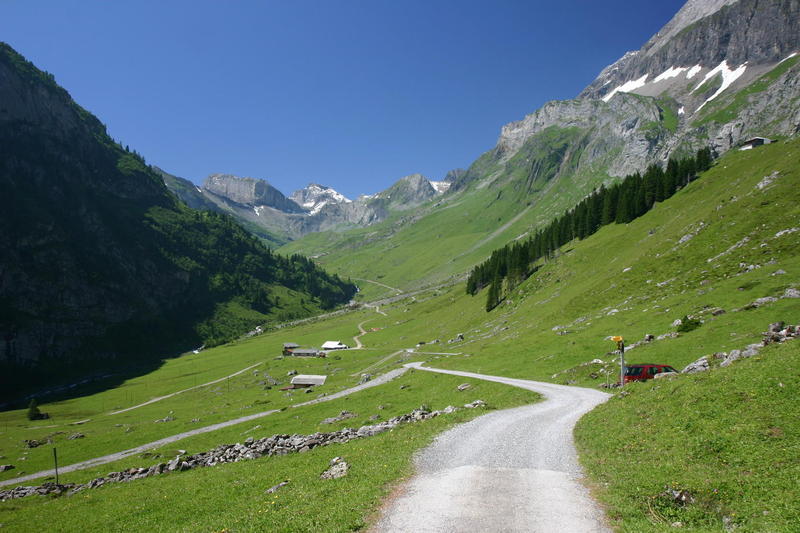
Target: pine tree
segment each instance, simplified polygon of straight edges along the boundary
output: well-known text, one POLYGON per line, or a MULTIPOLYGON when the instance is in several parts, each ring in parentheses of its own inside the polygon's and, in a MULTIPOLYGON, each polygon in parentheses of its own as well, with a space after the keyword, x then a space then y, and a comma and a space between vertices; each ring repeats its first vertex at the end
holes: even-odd
POLYGON ((632 219, 632 189, 628 181, 630 180, 626 180, 621 187, 616 212, 616 216, 615 223, 629 223, 632 219))
POLYGON ((712 156, 710 147, 706 147, 698 150, 695 158, 696 162, 696 169, 699 173, 709 169, 712 163, 712 156))
POLYGON ((499 277, 495 277, 492 281, 487 293, 486 310, 487 312, 492 310, 497 306, 499 302, 500 290, 500 285, 502 281, 499 277))
POLYGON ((603 198, 603 205, 601 219, 601 224, 606 225, 615 221, 616 215, 616 209, 618 201, 619 189, 619 185, 615 185, 607 190, 603 198))

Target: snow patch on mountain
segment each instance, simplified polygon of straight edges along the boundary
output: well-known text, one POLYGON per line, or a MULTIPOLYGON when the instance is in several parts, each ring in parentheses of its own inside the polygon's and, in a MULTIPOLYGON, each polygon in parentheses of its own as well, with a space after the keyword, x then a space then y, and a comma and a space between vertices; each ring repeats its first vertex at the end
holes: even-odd
POLYGON ((656 82, 676 77, 689 69, 686 67, 671 67, 656 77, 653 81, 656 82))
POLYGON ((733 84, 737 79, 743 75, 747 67, 747 63, 740 65, 737 69, 733 70, 729 68, 726 60, 723 60, 719 65, 707 73, 703 80, 695 88, 692 92, 695 92, 699 88, 707 81, 711 79, 718 74, 721 74, 722 78, 722 84, 716 92, 708 98, 698 107, 697 112, 701 109, 709 102, 715 98, 733 84))
POLYGON ((452 183, 445 181, 430 181, 431 186, 433 187, 438 194, 442 194, 447 191, 451 187, 452 183))
POLYGON ((352 203, 352 201, 334 189, 327 186, 311 183, 306 188, 296 191, 291 195, 290 199, 306 210, 308 215, 313 215, 319 213, 326 205, 333 204, 331 205, 352 203))
POLYGON ((650 74, 644 74, 641 78, 634 80, 629 81, 615 88, 608 94, 601 99, 607 103, 617 92, 631 92, 644 86, 649 75, 650 74))
POLYGON ((696 75, 702 70, 702 66, 698 64, 691 68, 687 73, 687 79, 691 79, 696 75))

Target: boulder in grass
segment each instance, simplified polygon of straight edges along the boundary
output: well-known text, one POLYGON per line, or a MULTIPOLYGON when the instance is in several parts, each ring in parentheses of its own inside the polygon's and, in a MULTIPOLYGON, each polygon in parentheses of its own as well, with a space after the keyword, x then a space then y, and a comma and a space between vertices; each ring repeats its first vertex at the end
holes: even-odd
POLYGON ((265 493, 270 494, 274 493, 281 489, 289 484, 289 480, 285 480, 273 486, 266 490, 265 493))
POLYGON ((709 370, 709 364, 707 356, 704 356, 686 366, 681 372, 685 374, 696 373, 705 371, 709 370))
POLYGON ((329 468, 320 475, 320 479, 337 479, 346 476, 349 470, 349 465, 342 457, 335 457, 330 462, 329 468))
POLYGON ((787 288, 784 293, 782 297, 785 298, 800 298, 800 290, 799 290, 795 288, 787 288))

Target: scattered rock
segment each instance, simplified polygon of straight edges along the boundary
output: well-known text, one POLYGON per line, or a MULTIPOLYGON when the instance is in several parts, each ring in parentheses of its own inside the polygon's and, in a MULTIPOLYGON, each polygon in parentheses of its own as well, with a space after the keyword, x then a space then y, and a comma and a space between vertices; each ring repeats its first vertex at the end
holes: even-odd
POLYGON ((656 340, 663 340, 669 338, 676 338, 680 335, 676 332, 670 332, 658 336, 657 338, 656 336, 656 340))
POLYGON ((691 504, 695 502, 694 496, 688 491, 684 489, 676 489, 666 488, 668 489, 659 496, 669 499, 674 503, 682 507, 688 504, 691 504))
POLYGON ((777 301, 778 299, 774 297, 763 297, 757 299, 753 302, 749 304, 744 307, 745 310, 751 309, 755 309, 767 304, 772 303, 777 301))
POLYGON ((462 383, 464 384, 460 384, 457 388, 458 391, 463 391, 467 390, 471 388, 471 384, 467 383, 462 383))
POLYGON ((771 274, 771 276, 785 275, 786 273, 786 271, 782 269, 779 269, 771 274))
POLYGON ((472 408, 485 407, 487 403, 479 399, 464 405, 465 408, 472 408))
POLYGON ((320 479, 337 479, 346 476, 349 470, 349 464, 340 457, 335 457, 330 462, 330 467, 320 475, 320 479))
POLYGON ((271 494, 276 492, 289 484, 289 480, 285 480, 271 487, 264 492, 267 494, 271 494))
POLYGON ((800 290, 799 290, 795 288, 787 288, 782 296, 782 298, 800 298, 800 290))
POLYGON ((719 316, 726 313, 726 311, 725 310, 721 308, 716 308, 718 309, 715 309, 711 312, 712 316, 719 316))
POLYGON ((0 472, 3 472, 11 470, 15 468, 15 466, 10 464, 6 464, 4 465, 0 465, 0 472))
POLYGON ((680 374, 676 372, 661 372, 663 373, 656 374, 653 379, 670 379, 678 376, 680 374))
POLYGON ((85 435, 81 433, 76 433, 66 438, 69 440, 73 440, 78 439, 85 438, 85 435))
POLYGON ((751 344, 746 347, 741 353, 741 357, 744 358, 751 357, 757 355, 763 344, 751 344))
POLYGON ((793 233, 799 231, 800 231, 800 228, 794 227, 793 228, 789 228, 776 232, 775 237, 776 238, 782 237, 782 236, 793 233))
POLYGON ((682 325, 682 321, 681 319, 677 319, 670 325, 673 327, 677 327, 682 325))
POLYGON ((686 366, 681 372, 685 374, 702 372, 709 370, 709 364, 707 356, 704 356, 686 366))
POLYGON ((298 374, 299 373, 295 370, 291 370, 287 372, 287 376, 293 376, 298 374))
POLYGON ((334 417, 327 418, 321 421, 321 424, 331 424, 358 416, 356 414, 346 410, 342 410, 338 416, 334 417))
POLYGON ((162 423, 174 421, 175 419, 173 416, 169 415, 165 417, 164 418, 153 421, 156 423, 162 423))
POLYGON ((372 375, 367 373, 362 373, 360 379, 358 383, 359 385, 362 384, 366 383, 372 379, 372 375))

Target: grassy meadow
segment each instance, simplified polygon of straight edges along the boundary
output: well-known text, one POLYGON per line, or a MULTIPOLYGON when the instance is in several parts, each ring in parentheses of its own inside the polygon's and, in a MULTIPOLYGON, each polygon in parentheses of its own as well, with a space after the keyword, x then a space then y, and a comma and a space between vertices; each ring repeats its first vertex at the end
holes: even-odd
MULTIPOLYGON (((293 409, 292 405, 356 385, 362 373, 379 375, 409 361, 426 360, 432 366, 595 387, 617 378, 611 335, 623 335, 629 346, 647 335, 675 334, 674 321, 690 314, 704 321, 698 329, 635 347, 626 354, 628 362, 665 363, 679 369, 702 356, 756 343, 770 322, 800 323, 800 299, 782 298, 788 288, 800 287, 800 207, 796 200, 800 143, 795 141, 727 155, 699 179, 631 224, 606 226, 590 238, 567 245, 489 314, 484 309, 485 291, 468 297, 463 282, 425 290, 376 310, 366 307, 169 360, 155 371, 99 393, 41 405, 52 419, 29 423, 24 410, 0 412, 0 461, 17 467, 0 475, 0 481, 51 467, 53 444, 63 465, 122 450, 205 425, 274 409, 279 413, 183 440, 141 456, 61 476, 63 481, 82 482, 114 470, 170 460, 179 448, 194 453, 229 443, 281 433, 310 433, 368 424, 370 415, 387 419, 424 404, 436 409, 482 399, 495 409, 537 401, 535 394, 494 384, 411 371, 389 383, 325 403, 293 409), (314 347, 329 339, 352 344, 362 325, 364 349, 335 352, 324 359, 279 357, 283 341, 314 347), (280 391, 292 372, 328 375, 327 383, 309 393, 280 391), (253 365, 258 365, 229 379, 116 415, 110 412, 227 376, 253 365), (319 423, 346 408, 359 416, 331 426, 319 423), (22 440, 49 438, 54 442, 28 450, 22 440), (744 307, 763 296, 778 300, 754 309, 744 307), (455 389, 463 381, 473 384, 466 392, 455 389), (282 385, 268 387, 266 373, 282 385), (84 439, 66 439, 79 431, 84 439)), ((620 531, 659 531, 680 520, 686 530, 719 531, 725 519, 748 531, 789 531, 798 520, 788 507, 797 473, 798 427, 789 414, 796 412, 798 349, 791 344, 764 349, 758 357, 704 374, 632 386, 629 395, 616 398, 582 420, 577 433, 582 459, 595 491, 620 531), (668 483, 691 491, 698 502, 680 510, 667 506, 657 497, 668 483), (653 466, 630 470, 630 464, 653 466)), ((428 422, 400 427, 387 434, 296 455, 260 459, 150 478, 58 498, 34 497, 0 503, 0 523, 14 531, 32 530, 42 523, 58 523, 60 531, 150 529, 173 531, 343 531, 367 528, 383 497, 410 471, 412 454, 447 426, 480 414, 466 409, 428 422), (349 477, 324 483, 317 477, 336 454, 352 463, 349 477), (286 478, 291 483, 273 496, 263 491, 286 478)), ((464 274, 465 258, 440 266, 481 241, 487 230, 474 220, 474 233, 464 242, 443 237, 431 245, 436 226, 420 225, 407 261, 396 261, 399 252, 359 252, 335 259, 336 270, 395 286, 443 267, 455 280, 464 274)), ((361 282, 363 299, 393 293, 376 285, 361 282)), ((489 253, 481 245, 463 256, 474 262, 489 253)), ((507 231, 518 235, 532 227, 522 219, 507 231)), ((442 210, 478 209, 472 206, 444 206, 442 210)))

